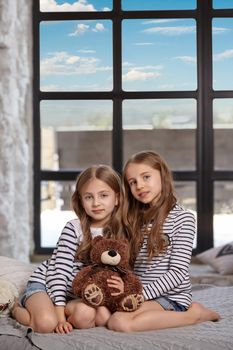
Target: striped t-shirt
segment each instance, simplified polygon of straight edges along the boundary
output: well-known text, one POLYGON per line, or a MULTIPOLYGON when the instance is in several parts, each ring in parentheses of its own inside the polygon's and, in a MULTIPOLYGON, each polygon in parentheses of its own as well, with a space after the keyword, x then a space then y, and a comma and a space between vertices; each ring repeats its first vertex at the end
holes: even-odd
MULTIPOLYGON (((75 298, 72 292, 72 282, 77 273, 83 266, 83 264, 75 259, 75 255, 78 247, 83 238, 83 234, 81 228, 79 219, 75 219, 67 222, 60 236, 51 258, 41 263, 28 280, 31 282, 39 282, 45 285, 47 293, 55 305, 61 306, 65 306, 68 298, 75 298)), ((91 228, 92 237, 102 235, 102 228, 91 228)))
POLYGON ((147 237, 145 236, 140 252, 135 262, 134 271, 139 277, 143 284, 143 293, 146 300, 152 300, 160 296, 164 296, 187 307, 190 305, 192 299, 191 284, 189 274, 189 270, 193 244, 195 233, 195 219, 193 214, 178 205, 176 205, 169 213, 163 225, 163 232, 168 238, 169 244, 165 253, 158 256, 153 257, 151 261, 147 261, 147 237))

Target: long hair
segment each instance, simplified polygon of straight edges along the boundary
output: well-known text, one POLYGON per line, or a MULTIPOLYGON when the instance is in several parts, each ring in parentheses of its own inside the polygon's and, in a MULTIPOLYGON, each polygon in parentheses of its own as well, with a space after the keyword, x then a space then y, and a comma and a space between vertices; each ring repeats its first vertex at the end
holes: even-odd
POLYGON ((158 255, 166 249, 167 243, 162 231, 164 222, 169 212, 175 205, 177 201, 174 191, 172 174, 166 162, 159 154, 152 151, 143 151, 133 155, 125 164, 123 172, 123 184, 125 193, 125 197, 123 205, 123 220, 130 243, 131 255, 131 265, 133 265, 141 247, 145 233, 147 236, 148 240, 147 249, 149 261, 153 256, 158 255), (127 167, 131 164, 145 164, 160 172, 161 180, 161 194, 158 200, 154 205, 144 204, 135 199, 131 192, 130 187, 126 178, 127 167))
POLYGON ((83 234, 83 239, 80 245, 77 250, 76 258, 85 263, 89 263, 90 256, 90 252, 92 237, 90 229, 91 225, 91 219, 86 213, 82 204, 81 196, 81 192, 85 184, 92 179, 98 179, 102 181, 108 185, 115 193, 118 199, 118 203, 115 207, 110 218, 103 228, 103 236, 110 238, 110 237, 119 238, 124 236, 123 230, 122 219, 122 208, 123 196, 121 180, 120 176, 110 166, 104 165, 96 165, 88 168, 81 173, 77 178, 75 190, 71 198, 71 205, 74 211, 80 220, 81 227, 83 234))

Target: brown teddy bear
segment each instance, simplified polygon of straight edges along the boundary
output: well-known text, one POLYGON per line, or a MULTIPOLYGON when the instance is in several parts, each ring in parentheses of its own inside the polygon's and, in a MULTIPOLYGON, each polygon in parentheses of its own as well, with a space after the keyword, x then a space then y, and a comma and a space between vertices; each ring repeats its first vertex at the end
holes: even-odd
POLYGON ((93 307, 106 306, 111 312, 120 311, 134 311, 143 303, 144 299, 142 293, 142 285, 140 281, 129 268, 129 250, 128 241, 125 239, 108 239, 101 236, 98 236, 92 239, 92 245, 90 255, 91 265, 83 267, 77 274, 73 281, 73 290, 74 294, 82 298, 85 303, 93 307), (124 292, 117 296, 113 296, 110 294, 118 291, 118 290, 108 287, 107 281, 112 275, 120 276, 124 282, 124 292))

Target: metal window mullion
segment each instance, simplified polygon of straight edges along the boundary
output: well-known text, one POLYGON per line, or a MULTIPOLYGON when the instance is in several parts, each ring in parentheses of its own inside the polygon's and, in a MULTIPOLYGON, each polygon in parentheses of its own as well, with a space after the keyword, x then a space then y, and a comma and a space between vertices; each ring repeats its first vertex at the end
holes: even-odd
POLYGON ((212 38, 211 15, 212 1, 208 0, 204 1, 198 0, 197 38, 197 51, 198 73, 198 89, 197 112, 197 117, 196 158, 198 175, 197 188, 197 212, 198 216, 197 221, 197 251, 203 251, 213 246, 213 184, 212 180, 213 158, 213 137, 212 114, 212 100, 211 96, 212 88, 212 38))
POLYGON ((114 169, 120 172, 122 171, 123 155, 123 142, 122 119, 122 46, 121 11, 121 1, 114 0, 113 9, 114 13, 113 24, 113 83, 113 118, 112 141, 112 164, 114 169))
POLYGON ((39 254, 40 251, 41 240, 40 237, 40 226, 41 196, 41 152, 40 118, 39 97, 40 84, 39 49, 39 42, 40 38, 39 33, 39 27, 40 23, 39 16, 39 0, 35 0, 33 3, 33 68, 33 159, 34 157, 33 166, 33 172, 34 170, 33 179, 34 183, 33 184, 34 193, 33 194, 34 201, 33 210, 33 230, 35 246, 34 251, 39 254))

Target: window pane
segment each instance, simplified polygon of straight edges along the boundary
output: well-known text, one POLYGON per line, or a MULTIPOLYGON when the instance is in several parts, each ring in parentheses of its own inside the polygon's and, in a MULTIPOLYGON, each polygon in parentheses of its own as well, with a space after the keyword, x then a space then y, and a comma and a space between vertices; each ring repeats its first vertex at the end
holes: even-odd
POLYGON ((233 8, 233 0, 213 0, 213 8, 219 9, 222 8, 222 9, 227 8, 233 8))
POLYGON ((176 9, 174 10, 183 9, 192 9, 196 8, 196 0, 175 0, 177 1, 172 0, 168 0, 164 1, 164 0, 157 1, 145 0, 122 0, 122 6, 124 10, 171 10, 176 9))
POLYGON ((215 194, 214 199, 215 200, 214 205, 214 246, 219 246, 226 243, 233 241, 233 229, 232 231, 233 223, 233 182, 215 182, 214 193, 215 194))
POLYGON ((73 12, 96 11, 110 11, 112 8, 112 0, 93 0, 89 1, 73 0, 52 0, 54 1, 46 0, 40 0, 40 11, 45 12, 73 12))
MULTIPOLYGON (((197 217, 196 208, 196 183, 194 182, 175 181, 174 184, 176 193, 178 197, 178 203, 186 209, 190 210, 195 216, 195 218, 197 217)), ((193 248, 196 248, 196 242, 197 238, 195 235, 193 248)))
POLYGON ((124 160, 127 160, 133 153, 147 149, 153 149, 165 157, 169 163, 173 170, 191 170, 195 169, 195 149, 196 127, 196 101, 191 99, 179 99, 173 100, 164 99, 160 100, 125 100, 123 104, 123 114, 124 160))
POLYGON ((214 165, 216 170, 233 170, 233 158, 232 154, 233 146, 233 99, 215 99, 213 105, 213 115, 214 137, 214 165))
POLYGON ((41 247, 53 247, 55 246, 63 228, 67 221, 76 217, 75 213, 71 209, 70 202, 72 193, 74 192, 75 186, 75 182, 62 181, 58 182, 54 181, 42 181, 41 184, 41 247))
POLYGON ((76 21, 42 22, 40 25, 40 89, 43 91, 81 91, 112 90, 112 22, 107 20, 87 21, 76 21))
POLYGON ((89 101, 65 101, 61 100, 57 101, 46 101, 41 101, 41 168, 53 170, 64 169, 81 169, 89 166, 94 163, 100 163, 111 164, 111 156, 112 152, 111 141, 112 119, 112 101, 97 101, 93 100, 89 101))
POLYGON ((122 77, 124 90, 195 90, 197 85, 196 78, 197 74, 196 63, 196 22, 191 19, 156 19, 152 20, 123 20, 123 56, 122 77))
POLYGON ((233 38, 232 34, 233 28, 233 18, 225 18, 223 19, 214 19, 213 22, 212 34, 213 36, 213 86, 215 90, 224 90, 233 89, 233 38))

